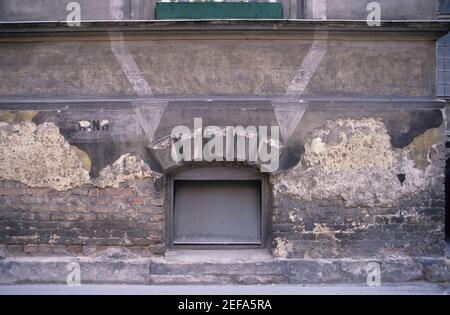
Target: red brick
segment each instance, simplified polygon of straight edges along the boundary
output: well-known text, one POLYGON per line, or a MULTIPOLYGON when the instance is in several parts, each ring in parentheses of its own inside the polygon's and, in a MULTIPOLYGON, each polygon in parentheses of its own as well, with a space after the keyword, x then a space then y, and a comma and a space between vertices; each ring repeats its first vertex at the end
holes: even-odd
POLYGON ((82 220, 83 216, 80 214, 74 213, 70 213, 68 214, 67 215, 67 220, 70 221, 77 221, 82 220))
POLYGON ((66 218, 65 214, 59 213, 52 213, 51 216, 51 220, 54 221, 61 221, 66 219, 66 218))
POLYGON ((165 202, 164 198, 160 197, 156 198, 153 198, 151 201, 151 205, 156 206, 162 206, 166 203, 165 202))
POLYGON ((44 244, 40 244, 39 247, 39 253, 49 254, 53 252, 53 245, 44 244))
POLYGON ((131 196, 135 195, 134 191, 130 189, 126 188, 107 188, 102 191, 102 194, 106 195, 115 196, 122 196, 120 197, 127 196, 131 196))
POLYGON ((84 215, 83 218, 84 221, 93 221, 97 220, 97 214, 93 213, 88 213, 84 215))
POLYGON ((68 254, 67 247, 64 245, 53 245, 52 248, 52 253, 55 254, 66 255, 68 254))
POLYGON ((134 206, 139 206, 143 205, 144 202, 143 202, 142 198, 138 197, 133 197, 131 201, 131 204, 134 206))
POLYGON ((109 205, 113 203, 113 200, 111 196, 101 196, 96 199, 96 204, 101 205, 109 205))
POLYGON ((37 244, 30 244, 28 245, 24 245, 23 250, 25 253, 29 253, 29 254, 33 253, 37 253, 39 249, 39 245, 37 244))
POLYGON ((83 246, 81 245, 70 245, 66 246, 68 252, 74 254, 81 254, 83 251, 83 246))

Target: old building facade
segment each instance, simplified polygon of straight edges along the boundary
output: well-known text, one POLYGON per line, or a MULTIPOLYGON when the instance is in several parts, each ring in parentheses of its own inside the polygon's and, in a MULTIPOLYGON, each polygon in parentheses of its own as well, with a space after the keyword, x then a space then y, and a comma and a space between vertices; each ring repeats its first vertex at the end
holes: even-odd
POLYGON ((381 25, 366 21, 372 10, 368 0, 281 0, 283 19, 155 20, 155 0, 80 1, 81 25, 67 25, 68 1, 0 0, 0 233, 0 283, 48 282, 65 283, 70 263, 79 264, 83 283, 363 283, 379 269, 382 282, 429 281, 449 281, 450 275, 445 252, 445 196, 446 126, 445 101, 436 98, 436 41, 448 32, 448 22, 438 19, 438 1, 404 0, 379 0, 381 25), (261 155, 262 142, 275 157, 251 159, 252 139, 260 140, 254 154, 261 155), (189 142, 179 153, 184 156, 192 147, 192 160, 176 160, 174 145, 181 140, 189 142), (216 144, 212 160, 199 153, 206 153, 211 137, 226 142, 221 151, 216 144), (226 154, 235 137, 244 139, 246 152, 226 154), (186 138, 173 131, 183 126, 192 133, 186 138), (225 136, 229 127, 236 127, 230 143, 225 136), (204 131, 213 126, 215 138, 204 131), (260 135, 261 130, 271 130, 266 138, 260 135))

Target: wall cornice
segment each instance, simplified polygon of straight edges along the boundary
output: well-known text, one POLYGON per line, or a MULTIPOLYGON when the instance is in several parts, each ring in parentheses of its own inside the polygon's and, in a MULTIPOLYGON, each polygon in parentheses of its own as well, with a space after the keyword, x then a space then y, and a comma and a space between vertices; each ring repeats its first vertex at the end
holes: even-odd
POLYGON ((141 36, 149 37, 173 39, 200 38, 219 39, 223 36, 230 38, 270 39, 271 37, 279 39, 303 38, 308 39, 314 34, 327 33, 328 38, 350 38, 354 40, 372 38, 388 39, 392 37, 396 39, 436 39, 448 32, 450 27, 450 21, 446 20, 420 21, 382 21, 381 26, 369 27, 365 21, 346 20, 200 20, 180 20, 176 21, 83 21, 79 27, 70 27, 64 22, 0 22, 0 41, 24 38, 45 37, 49 39, 55 37, 83 37, 98 40, 105 39, 109 40, 108 34, 118 32, 123 33, 131 39, 135 36, 137 40, 141 36))

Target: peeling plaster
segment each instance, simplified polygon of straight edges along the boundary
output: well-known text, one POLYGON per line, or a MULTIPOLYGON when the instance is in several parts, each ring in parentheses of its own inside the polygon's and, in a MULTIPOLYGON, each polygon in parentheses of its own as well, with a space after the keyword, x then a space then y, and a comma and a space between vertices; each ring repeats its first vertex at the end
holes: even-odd
POLYGON ((45 123, 38 126, 30 122, 23 122, 19 123, 0 123, 0 178, 6 180, 13 180, 21 182, 31 187, 49 187, 59 190, 67 190, 89 182, 89 172, 83 166, 75 151, 71 149, 70 145, 59 132, 58 127, 51 123, 45 123))
POLYGON ((434 149, 438 138, 438 129, 431 129, 415 138, 412 143, 403 149, 396 149, 392 147, 391 140, 385 125, 380 119, 365 118, 360 120, 342 119, 335 121, 328 121, 324 128, 314 130, 305 146, 305 153, 300 163, 287 173, 277 175, 272 179, 275 193, 287 194, 301 200, 309 201, 313 200, 334 199, 343 200, 348 207, 358 207, 391 206, 403 197, 412 195, 431 186, 440 175, 440 170, 431 164, 429 156, 434 149), (405 182, 401 184, 396 174, 405 174, 405 182))
POLYGON ((275 257, 282 258, 288 258, 289 253, 292 252, 293 248, 293 244, 288 240, 280 237, 274 239, 274 245, 272 248, 272 253, 275 257))
POLYGON ((344 172, 371 169, 390 169, 394 164, 396 156, 395 152, 391 149, 390 138, 384 125, 381 121, 365 119, 359 121, 353 120, 339 120, 335 122, 328 122, 326 129, 318 132, 318 137, 314 138, 311 143, 306 145, 304 159, 307 163, 309 167, 318 167, 323 171, 328 174, 336 172, 344 172))
POLYGON ((100 171, 100 176, 92 182, 97 186, 102 188, 107 187, 111 187, 118 188, 120 183, 135 179, 141 179, 145 178, 154 177, 154 175, 148 165, 138 157, 130 154, 125 154, 120 157, 116 162, 100 171))
MULTIPOLYGON (((437 129, 430 129, 418 136, 404 149, 392 148, 391 139, 383 121, 371 117, 359 120, 343 119, 328 122, 324 128, 316 129, 308 136, 305 145, 305 153, 300 163, 288 172, 274 175, 272 179, 275 193, 287 194, 301 200, 326 199, 342 199, 348 207, 361 206, 390 206, 403 197, 414 194, 431 186, 440 175, 439 169, 431 163, 431 155, 439 138, 437 129), (397 174, 405 174, 405 181, 401 184, 397 174)), ((51 123, 45 123, 41 125, 23 121, 10 123, 0 122, 0 179, 18 181, 33 187, 49 187, 58 190, 66 190, 86 184, 91 184, 101 187, 117 187, 122 183, 129 180, 155 177, 149 166, 138 157, 131 154, 122 155, 116 162, 100 171, 100 176, 95 179, 89 177, 91 162, 88 154, 76 147, 69 144, 60 133, 58 127, 51 123)), ((18 114, 14 113, 16 119, 18 114)))
POLYGON ((23 183, 31 187, 50 188, 60 191, 66 191, 87 184, 91 184, 100 187, 118 187, 120 183, 135 179, 140 179, 154 176, 148 165, 138 157, 128 153, 120 157, 116 162, 100 171, 100 176, 95 179, 90 179, 89 172, 92 164, 88 154, 67 142, 60 132, 58 127, 52 123, 46 123, 38 125, 28 121, 10 123, 0 122, 0 179, 16 181, 23 183))

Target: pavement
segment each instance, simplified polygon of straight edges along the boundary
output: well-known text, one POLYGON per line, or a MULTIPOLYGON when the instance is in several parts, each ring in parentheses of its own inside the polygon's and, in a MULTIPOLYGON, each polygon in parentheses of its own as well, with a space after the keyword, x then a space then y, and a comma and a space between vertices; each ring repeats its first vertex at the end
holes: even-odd
POLYGON ((405 284, 388 284, 377 287, 372 287, 360 285, 316 285, 312 286, 294 285, 249 285, 245 286, 237 285, 127 285, 83 285, 76 287, 71 287, 67 285, 20 285, 0 286, 0 295, 191 295, 251 295, 255 296, 264 295, 450 295, 450 284, 412 283, 405 284))

